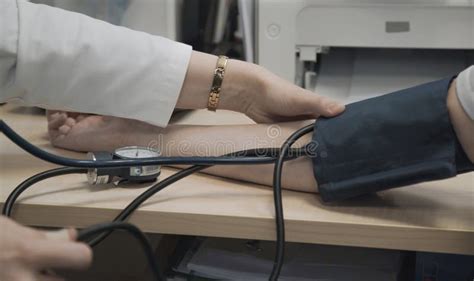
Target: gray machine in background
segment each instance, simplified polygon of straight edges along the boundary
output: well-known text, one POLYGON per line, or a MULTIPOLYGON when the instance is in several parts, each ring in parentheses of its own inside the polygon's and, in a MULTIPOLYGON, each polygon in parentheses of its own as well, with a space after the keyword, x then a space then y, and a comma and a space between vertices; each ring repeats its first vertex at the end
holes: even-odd
POLYGON ((311 90, 349 102, 364 99, 455 74, 474 62, 474 2, 470 0, 299 0, 290 1, 270 0, 257 0, 256 5, 256 61, 278 75, 311 90))

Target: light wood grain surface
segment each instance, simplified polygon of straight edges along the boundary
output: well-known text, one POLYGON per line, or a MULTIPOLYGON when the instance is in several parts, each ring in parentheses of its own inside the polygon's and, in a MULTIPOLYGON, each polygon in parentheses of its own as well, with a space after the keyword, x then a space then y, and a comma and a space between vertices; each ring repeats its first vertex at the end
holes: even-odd
MULTIPOLYGON (((346 202, 328 205, 322 203, 317 195, 287 191, 283 193, 287 236, 288 241, 383 248, 467 254, 474 254, 474 173, 469 173, 452 179, 409 186, 346 202)), ((274 240, 275 233, 273 201, 271 189, 267 187, 200 174, 196 174, 180 181, 154 196, 131 217, 130 221, 147 232, 274 240)), ((116 214, 146 188, 144 187, 91 187, 87 185, 85 175, 70 175, 48 180, 34 186, 21 197, 13 215, 16 220, 29 225, 46 226, 66 226, 83 227, 112 219, 116 214)), ((8 195, 21 181, 37 173, 55 167, 25 153, 0 134, 0 206, 8 195)), ((51 148, 47 139, 45 118, 40 114, 11 106, 1 106, 0 117, 26 138, 42 148, 68 156, 81 157, 85 155, 51 148)), ((228 123, 244 123, 249 121, 244 117, 223 112, 219 119, 209 113, 200 112, 178 117, 181 123, 191 123, 197 120, 223 120, 228 123)), ((161 179, 175 173, 176 169, 164 168, 161 179)), ((207 124, 215 124, 215 121, 208 121, 207 124)))

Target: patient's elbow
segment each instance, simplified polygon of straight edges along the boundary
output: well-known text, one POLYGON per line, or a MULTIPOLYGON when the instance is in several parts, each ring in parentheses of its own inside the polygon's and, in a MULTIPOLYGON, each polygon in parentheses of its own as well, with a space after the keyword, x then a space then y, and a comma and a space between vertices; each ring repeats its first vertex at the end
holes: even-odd
POLYGON ((447 106, 452 125, 461 145, 463 149, 470 161, 474 164, 474 120, 471 119, 463 108, 457 96, 455 84, 457 82, 454 80, 449 89, 447 101, 447 106))

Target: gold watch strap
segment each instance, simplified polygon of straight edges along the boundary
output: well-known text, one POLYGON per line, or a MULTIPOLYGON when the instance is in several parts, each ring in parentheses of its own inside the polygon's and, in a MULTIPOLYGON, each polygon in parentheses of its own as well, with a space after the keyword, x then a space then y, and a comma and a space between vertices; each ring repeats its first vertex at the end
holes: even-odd
POLYGON ((207 109, 212 111, 216 111, 217 108, 219 103, 221 88, 223 81, 225 73, 228 60, 228 57, 224 56, 219 56, 218 60, 217 61, 212 84, 209 96, 207 109))

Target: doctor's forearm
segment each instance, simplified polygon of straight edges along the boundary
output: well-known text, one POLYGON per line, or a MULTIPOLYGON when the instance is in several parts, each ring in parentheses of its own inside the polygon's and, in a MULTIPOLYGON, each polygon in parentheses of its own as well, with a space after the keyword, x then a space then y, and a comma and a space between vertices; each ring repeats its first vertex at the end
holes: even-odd
MULTIPOLYGON (((217 56, 195 51, 193 50, 185 78, 176 106, 177 108, 186 109, 202 109, 207 107, 209 95, 213 79, 213 75, 216 68, 217 56)), ((243 107, 242 103, 243 97, 246 93, 247 89, 255 89, 259 87, 258 74, 258 66, 237 60, 228 59, 227 65, 223 81, 218 109, 232 110, 241 112, 243 107)))

